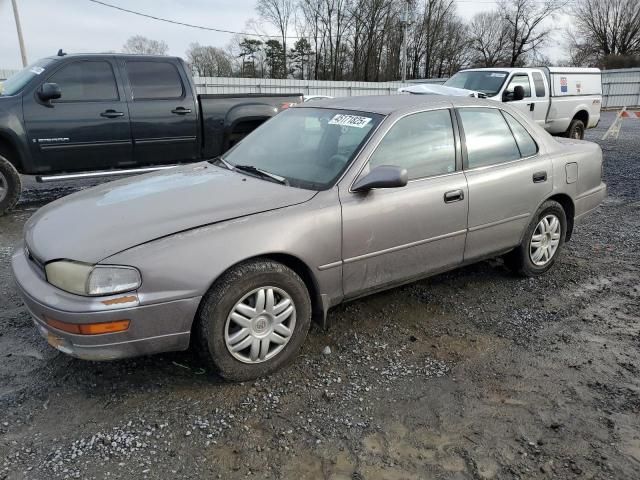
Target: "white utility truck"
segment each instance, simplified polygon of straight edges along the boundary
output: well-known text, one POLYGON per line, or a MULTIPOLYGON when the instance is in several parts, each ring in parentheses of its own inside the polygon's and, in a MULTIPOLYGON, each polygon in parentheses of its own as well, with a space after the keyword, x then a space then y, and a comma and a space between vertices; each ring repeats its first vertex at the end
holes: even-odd
POLYGON ((399 89, 399 91, 417 94, 435 94, 461 96, 474 96, 509 103, 523 112, 554 135, 561 135, 576 139, 582 139, 586 128, 593 128, 599 123, 602 97, 601 71, 595 68, 540 67, 538 68, 483 68, 462 70, 451 77, 443 85, 427 84, 417 84, 399 89))

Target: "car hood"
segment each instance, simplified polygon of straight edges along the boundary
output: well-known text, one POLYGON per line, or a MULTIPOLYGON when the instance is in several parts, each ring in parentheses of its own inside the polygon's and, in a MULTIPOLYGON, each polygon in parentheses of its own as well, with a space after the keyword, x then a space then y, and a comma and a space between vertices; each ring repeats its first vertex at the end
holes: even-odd
POLYGON ((68 259, 90 263, 96 263, 114 254, 132 247, 161 237, 201 226, 298 204, 310 200, 316 192, 290 187, 231 171, 203 162, 104 184, 60 199, 40 209, 25 225, 25 241, 32 255, 42 262, 58 259, 68 259))

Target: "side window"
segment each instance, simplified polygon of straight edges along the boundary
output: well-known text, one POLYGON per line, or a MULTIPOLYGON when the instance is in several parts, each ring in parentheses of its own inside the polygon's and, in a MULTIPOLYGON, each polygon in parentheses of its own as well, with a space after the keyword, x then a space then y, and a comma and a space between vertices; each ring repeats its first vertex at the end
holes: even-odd
POLYGON ((545 86, 542 74, 538 72, 532 72, 534 84, 535 87, 536 97, 545 97, 546 95, 545 86))
POLYGON ((127 61, 126 66, 134 100, 139 99, 166 99, 179 98, 183 96, 183 85, 178 71, 174 65, 168 62, 136 61, 127 61))
POLYGON ((520 151, 522 157, 526 157, 534 155, 538 152, 538 147, 535 141, 523 126, 512 116, 508 112, 503 111, 504 116, 512 131, 520 151))
POLYGON ((399 120, 387 133, 380 143, 371 157, 369 163, 371 168, 382 165, 392 165, 407 169, 409 179, 413 179, 448 173, 455 171, 455 143, 452 123, 449 110, 437 110, 409 115, 399 120))
POLYGON ((530 81, 528 75, 524 74, 518 74, 513 76, 508 85, 505 92, 509 93, 513 93, 515 86, 522 86, 524 90, 524 97, 526 98, 531 97, 531 88, 530 81))
POLYGON ((520 153, 513 135, 499 109, 491 108, 461 108, 459 111, 464 131, 467 153, 468 169, 520 159, 520 153))
POLYGON ((64 102, 89 101, 109 101, 118 100, 119 98, 115 77, 110 63, 106 61, 80 61, 65 66, 48 78, 47 82, 58 84, 61 90, 62 96, 60 100, 56 100, 55 103, 64 102))

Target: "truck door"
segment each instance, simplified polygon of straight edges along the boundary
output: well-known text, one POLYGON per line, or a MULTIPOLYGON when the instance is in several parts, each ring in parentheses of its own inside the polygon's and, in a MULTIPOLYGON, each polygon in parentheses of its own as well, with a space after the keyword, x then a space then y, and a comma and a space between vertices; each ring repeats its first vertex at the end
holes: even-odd
POLYGON ((157 59, 127 59, 124 63, 125 74, 128 80, 130 95, 129 109, 131 118, 131 126, 134 145, 133 150, 134 161, 138 164, 165 164, 199 159, 198 128, 198 118, 196 100, 187 79, 175 63, 169 60, 157 59))
POLYGON ((502 95, 503 102, 507 102, 512 106, 518 109, 528 117, 533 119, 536 106, 532 96, 532 92, 530 79, 528 73, 524 72, 522 73, 516 73, 510 78, 502 95), (521 100, 514 100, 514 90, 516 86, 521 86, 524 90, 524 98, 521 100))
POLYGON ((549 107, 549 89, 545 78, 541 72, 537 71, 532 71, 531 76, 533 81, 535 97, 533 95, 530 102, 534 105, 533 118, 540 126, 544 128, 549 107))
POLYGON ((35 95, 25 96, 23 105, 25 125, 34 162, 39 172, 51 172, 92 170, 131 164, 132 146, 128 111, 124 91, 116 81, 114 60, 109 57, 67 62, 45 79, 42 83, 56 83, 61 91, 61 98, 45 104, 35 95))

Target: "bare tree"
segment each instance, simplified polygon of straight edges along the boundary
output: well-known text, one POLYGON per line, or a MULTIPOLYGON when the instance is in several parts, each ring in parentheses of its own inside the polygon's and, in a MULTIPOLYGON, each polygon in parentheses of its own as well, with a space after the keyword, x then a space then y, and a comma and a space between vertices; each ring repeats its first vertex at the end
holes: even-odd
MULTIPOLYGON (((593 62, 595 58, 598 63, 606 64, 608 60, 618 57, 632 57, 640 54, 640 0, 584 0, 575 5, 576 32, 570 32, 569 54, 576 59, 584 61, 589 59, 593 62)), ((624 63, 624 58, 617 59, 624 63)))
POLYGON ((282 41, 282 60, 284 67, 283 71, 286 72, 287 56, 287 33, 290 22, 296 6, 295 0, 258 0, 256 8, 261 18, 272 24, 279 30, 282 41))
POLYGON ((567 0, 501 0, 498 9, 508 29, 509 52, 508 65, 512 67, 523 65, 526 60, 526 55, 542 47, 549 37, 552 29, 544 22, 563 6, 567 4, 567 0))
POLYGON ((188 62, 195 73, 199 76, 215 77, 218 76, 228 76, 232 75, 232 63, 228 54, 220 48, 209 46, 202 46, 197 43, 192 43, 186 53, 188 62))
POLYGON ((472 52, 472 62, 475 66, 484 67, 491 67, 502 66, 509 63, 507 51, 509 40, 509 32, 507 28, 506 23, 501 15, 497 10, 490 12, 482 12, 473 16, 468 27, 469 33, 469 47, 472 52))
POLYGON ((136 35, 129 38, 123 46, 123 53, 159 55, 166 55, 169 48, 166 42, 150 39, 140 35, 136 35))

